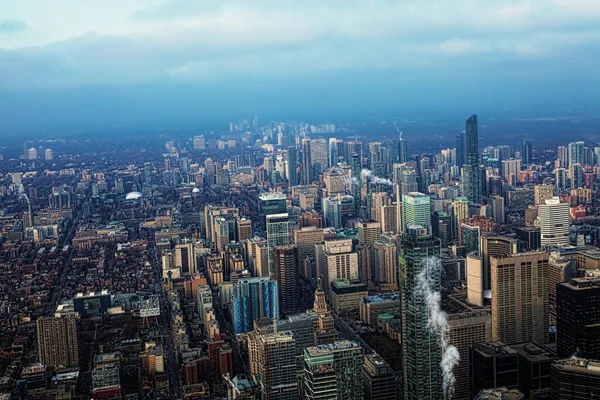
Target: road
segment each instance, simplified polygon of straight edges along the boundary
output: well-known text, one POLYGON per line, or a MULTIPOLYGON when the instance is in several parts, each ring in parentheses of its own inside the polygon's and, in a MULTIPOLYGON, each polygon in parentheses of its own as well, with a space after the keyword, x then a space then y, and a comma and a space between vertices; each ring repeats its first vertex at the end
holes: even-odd
POLYGON ((152 263, 157 283, 157 294, 160 300, 161 312, 159 317, 160 325, 162 331, 163 347, 164 354, 167 362, 165 367, 169 375, 170 387, 170 399, 182 399, 182 391, 181 376, 176 352, 173 346, 172 337, 170 304, 167 300, 164 288, 162 284, 162 275, 160 265, 156 251, 154 239, 149 239, 148 244, 150 262, 152 263))

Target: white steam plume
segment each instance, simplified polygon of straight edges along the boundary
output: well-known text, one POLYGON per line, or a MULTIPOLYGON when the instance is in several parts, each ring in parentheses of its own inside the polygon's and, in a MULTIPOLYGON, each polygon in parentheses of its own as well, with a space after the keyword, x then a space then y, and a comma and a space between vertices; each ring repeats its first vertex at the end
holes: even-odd
POLYGON ((417 292, 423 296, 427 307, 429 316, 428 327, 431 334, 436 336, 442 351, 442 358, 440 365, 442 370, 444 399, 451 399, 454 392, 455 377, 453 371, 454 367, 460 363, 460 355, 456 347, 448 344, 448 336, 450 329, 447 318, 447 314, 441 310, 441 294, 435 290, 435 281, 439 275, 438 272, 441 268, 438 258, 427 258, 423 264, 423 268, 417 277, 418 283, 417 292))
POLYGON ((27 195, 24 191, 22 185, 19 190, 19 199, 25 199, 28 205, 30 205, 30 201, 27 195))
POLYGON ((374 175, 372 171, 368 169, 362 169, 361 172, 361 177, 370 179, 373 182, 377 184, 384 184, 392 186, 394 184, 388 179, 382 178, 374 175))

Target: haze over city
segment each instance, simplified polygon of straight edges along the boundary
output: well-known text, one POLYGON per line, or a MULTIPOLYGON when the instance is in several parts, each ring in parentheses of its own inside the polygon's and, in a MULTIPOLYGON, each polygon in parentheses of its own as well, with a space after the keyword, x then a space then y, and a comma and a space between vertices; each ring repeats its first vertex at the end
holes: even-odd
POLYGON ((0 6, 0 400, 541 400, 598 399, 600 390, 600 1, 591 0, 408 1, 143 0, 14 0, 0 6))

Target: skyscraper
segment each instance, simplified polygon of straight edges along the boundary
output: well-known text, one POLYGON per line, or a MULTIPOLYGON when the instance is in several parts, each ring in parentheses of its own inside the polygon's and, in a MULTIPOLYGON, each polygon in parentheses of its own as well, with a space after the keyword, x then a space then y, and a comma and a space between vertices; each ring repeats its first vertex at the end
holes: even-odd
POLYGON ((600 359, 600 279, 594 278, 573 278, 569 282, 556 284, 556 311, 557 333, 557 353, 559 357, 570 357, 574 355, 596 359, 600 359))
POLYGON ((538 205, 538 220, 540 229, 542 246, 561 245, 569 245, 569 239, 570 213, 570 207, 568 203, 562 203, 558 197, 553 198, 545 201, 545 204, 538 205))
POLYGON ((466 156, 466 142, 465 144, 466 139, 464 130, 456 137, 456 165, 460 168, 465 164, 466 156))
POLYGON ((584 158, 583 154, 584 150, 584 145, 585 145, 583 141, 576 142, 572 142, 568 144, 568 151, 567 155, 568 159, 567 158, 568 164, 566 165, 570 168, 573 164, 577 163, 583 165, 584 163, 584 158))
POLYGON ((291 331, 285 331, 281 332, 261 335, 258 340, 259 369, 258 374, 258 380, 262 395, 262 400, 295 400, 299 399, 297 384, 296 346, 296 342, 291 331))
POLYGON ((464 194, 472 203, 481 203, 482 187, 481 177, 479 169, 478 125, 477 115, 473 115, 467 119, 465 124, 466 136, 465 144, 466 154, 466 161, 463 169, 464 177, 464 194))
POLYGON ((352 153, 350 162, 351 164, 352 186, 352 195, 355 199, 355 204, 356 208, 360 207, 361 192, 362 186, 361 171, 362 167, 361 165, 362 161, 360 155, 357 153, 352 153))
POLYGON ((301 181, 303 185, 308 185, 312 183, 312 170, 311 147, 310 143, 311 143, 310 139, 302 139, 302 168, 301 181))
POLYGON ((534 252, 530 253, 523 253, 501 258, 490 257, 491 273, 492 307, 492 341, 501 341, 507 345, 526 342, 534 342, 538 344, 544 344, 548 342, 549 315, 548 300, 548 255, 544 252, 534 252))
POLYGON ((233 285, 232 306, 232 316, 235 333, 243 333, 253 329, 253 325, 254 321, 260 318, 273 318, 277 321, 279 318, 279 303, 278 284, 276 280, 268 277, 257 277, 255 278, 245 278, 241 279, 233 285))
POLYGON ((411 192, 403 195, 403 217, 404 229, 411 224, 421 225, 429 231, 431 226, 430 199, 427 195, 417 192, 411 192))
POLYGON ((279 305, 280 309, 283 313, 288 314, 298 309, 299 303, 299 290, 298 292, 299 283, 297 255, 297 250, 295 246, 290 244, 280 245, 274 247, 274 276, 278 283, 279 291, 279 305))
POLYGON ((408 157, 407 142, 402 136, 401 132, 400 135, 398 142, 398 162, 400 163, 404 163, 408 161, 408 157))
MULTIPOLYGON (((404 400, 442 399, 442 373, 440 365, 442 354, 442 350, 436 337, 431 332, 428 326, 429 311, 424 296, 418 289, 420 286, 419 277, 430 257, 440 257, 440 240, 428 234, 427 229, 417 225, 409 225, 403 243, 404 261, 401 265, 400 278, 403 360, 404 400)), ((439 291, 441 284, 441 268, 435 271, 435 276, 429 277, 434 283, 434 290, 439 291)))
POLYGON ((287 175, 289 184, 290 186, 294 186, 298 184, 297 167, 297 155, 296 146, 289 146, 287 152, 287 157, 288 159, 286 175, 287 175))
POLYGON ((525 164, 531 164, 533 159, 533 147, 532 140, 530 139, 523 139, 522 144, 522 152, 521 157, 524 165, 525 164))
POLYGON ((323 139, 314 139, 310 141, 310 150, 311 162, 314 168, 314 164, 319 164, 321 169, 321 170, 325 170, 329 164, 328 149, 328 143, 323 139))
POLYGON ((329 140, 328 149, 329 167, 333 167, 337 165, 338 161, 338 143, 336 138, 330 138, 329 140))
POLYGON ((304 350, 305 370, 304 386, 308 399, 316 399, 363 400, 362 376, 363 350, 357 342, 342 340, 331 344, 309 347, 304 350), (332 372, 336 377, 332 380, 332 372))
POLYGON ((192 274, 196 273, 196 259, 194 251, 194 243, 183 243, 175 245, 175 262, 176 266, 181 268, 181 274, 192 274))
POLYGON ((322 209, 325 226, 330 227, 336 228, 338 229, 342 227, 342 207, 341 200, 337 197, 326 197, 322 199, 322 209))
POLYGON ((273 252, 273 248, 278 245, 290 244, 289 217, 287 213, 283 213, 281 214, 266 215, 266 224, 267 244, 269 253, 268 254, 270 276, 274 276, 273 252))
POLYGON ((369 354, 364 356, 364 361, 362 369, 363 391, 364 400, 393 400, 397 399, 397 387, 393 370, 387 362, 378 354, 369 354))
POLYGON ((56 318, 50 317, 41 317, 36 321, 37 331, 38 355, 40 362, 53 367, 74 367, 78 366, 78 356, 77 323, 74 313, 56 318))

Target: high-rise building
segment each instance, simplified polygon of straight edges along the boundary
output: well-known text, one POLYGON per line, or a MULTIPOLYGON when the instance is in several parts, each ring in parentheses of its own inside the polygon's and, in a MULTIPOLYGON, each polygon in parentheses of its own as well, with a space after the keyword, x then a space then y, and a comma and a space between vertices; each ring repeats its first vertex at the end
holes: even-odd
POLYGON ((184 243, 175 245, 175 266, 181 268, 181 274, 195 274, 197 271, 196 262, 196 258, 194 250, 194 243, 184 243))
POLYGON ((373 169, 374 164, 379 162, 380 160, 380 152, 382 144, 381 142, 370 142, 369 145, 369 156, 371 169, 373 169))
POLYGON ((328 145, 325 139, 314 139, 310 141, 310 148, 311 164, 313 165, 313 169, 316 164, 320 165, 321 170, 325 170, 329 164, 328 149, 328 145))
POLYGON ((381 223, 381 207, 384 205, 391 205, 392 202, 390 197, 384 192, 372 192, 370 196, 370 200, 371 206, 370 215, 371 219, 381 223))
POLYGON ((562 203, 558 197, 553 198, 538 206, 538 218, 541 236, 541 246, 564 245, 569 245, 569 239, 570 213, 570 207, 568 203, 562 203))
POLYGON ((362 375, 363 353, 361 346, 356 342, 345 340, 329 344, 305 348, 304 354, 304 363, 305 367, 304 388, 308 399, 320 399, 359 400, 363 399, 362 375))
POLYGON ((408 161, 408 157, 407 140, 402 137, 401 133, 398 142, 398 162, 402 164, 408 161))
POLYGON ((302 168, 301 181, 303 185, 310 185, 312 182, 312 164, 310 139, 302 139, 302 168))
POLYGON ((253 237, 252 222, 250 219, 242 217, 235 219, 236 231, 236 241, 242 243, 249 239, 253 237))
POLYGON ((34 160, 38 158, 38 153, 35 147, 31 147, 28 151, 28 159, 30 160, 34 160))
POLYGON ((556 284, 556 311, 557 333, 557 353, 559 357, 568 357, 575 356, 600 359, 600 278, 573 278, 568 282, 556 284))
POLYGON ((504 197, 497 195, 499 196, 495 196, 491 199, 492 203, 492 216, 495 224, 504 224, 506 219, 505 214, 505 201, 504 197))
POLYGON ((398 398, 397 387, 394 371, 386 361, 379 354, 369 354, 364 356, 364 362, 362 368, 363 396, 365 400, 394 400, 398 398))
POLYGON ((521 157, 524 164, 531 164, 533 159, 533 144, 531 139, 523 139, 522 144, 522 148, 521 157))
POLYGON ((554 198, 554 189, 553 185, 549 184, 540 184, 535 186, 534 190, 535 196, 535 205, 537 206, 541 204, 545 204, 545 201, 554 198))
POLYGON ((456 138, 456 164, 460 169, 465 164, 466 160, 466 135, 464 131, 462 131, 456 138))
POLYGON ((600 362, 596 360, 572 357, 567 359, 557 361, 552 364, 551 371, 551 391, 553 400, 568 400, 591 399, 600 398, 600 362))
POLYGON ((342 227, 342 207, 341 200, 337 197, 326 197, 322 199, 322 207, 324 222, 326 227, 332 227, 338 229, 342 227))
POLYGON ((329 167, 333 167, 337 165, 338 161, 339 154, 338 151, 338 143, 336 138, 330 138, 329 141, 328 149, 329 167))
POLYGON ((374 256, 375 280, 378 284, 382 285, 388 289, 397 290, 398 286, 398 268, 396 248, 396 244, 392 242, 384 242, 380 241, 375 243, 374 248, 374 256))
POLYGON ((328 170, 323 173, 323 181, 327 190, 327 195, 330 196, 340 194, 344 195, 346 192, 346 183, 348 180, 348 178, 344 172, 339 168, 335 167, 328 170))
POLYGON ((326 241, 321 245, 316 245, 316 253, 317 269, 319 276, 322 280, 328 299, 331 288, 330 283, 339 279, 357 280, 359 277, 358 254, 352 250, 352 239, 343 239, 339 240, 332 240, 326 241))
POLYGON ((451 218, 449 214, 443 211, 435 211, 432 215, 432 235, 440 239, 442 246, 447 245, 452 239, 452 223, 451 218))
POLYGON ((297 165, 297 153, 296 146, 294 145, 287 148, 287 166, 286 175, 290 186, 295 186, 298 184, 297 165))
POLYGON ((470 366, 469 351, 471 344, 491 341, 491 315, 488 309, 473 310, 468 307, 457 309, 457 312, 449 314, 448 321, 450 328, 448 342, 457 348, 460 356, 460 362, 454 369, 455 381, 453 399, 458 400, 470 400, 470 366))
POLYGON ((489 342, 485 343, 472 343, 469 351, 470 371, 471 393, 471 398, 475 397, 481 390, 490 388, 505 387, 511 389, 517 389, 519 386, 519 354, 513 349, 501 342, 489 342))
MULTIPOLYGON (((403 240, 403 253, 404 261, 401 265, 400 278, 403 364, 404 388, 404 400, 437 399, 442 398, 442 373, 440 365, 442 355, 442 351, 437 338, 428 327, 429 312, 424 295, 417 289, 420 287, 419 276, 431 257, 440 257, 440 240, 429 235, 426 227, 415 225, 409 225, 403 240)), ((438 275, 429 278, 435 283, 433 289, 439 291, 441 284, 441 268, 434 271, 438 275)))
POLYGON ((362 163, 361 156, 357 153, 352 153, 350 161, 351 166, 352 184, 352 195, 355 199, 357 209, 360 205, 361 194, 362 186, 362 181, 361 177, 362 163))
POLYGON ((232 316, 235 333, 243 333, 253 329, 253 322, 260 318, 273 318, 277 321, 279 318, 279 293, 277 280, 266 277, 257 277, 255 278, 244 278, 239 280, 233 285, 232 304, 232 316))
POLYGON ((519 174, 521 170, 521 166, 522 160, 518 159, 510 159, 506 160, 503 160, 502 163, 503 176, 510 186, 516 186, 519 179, 519 174))
POLYGON ((382 231, 386 233, 394 232, 398 232, 398 213, 399 207, 395 204, 388 204, 380 206, 380 223, 382 231))
POLYGON ((315 292, 315 299, 313 308, 313 312, 318 316, 314 321, 314 325, 315 329, 314 334, 314 341, 316 345, 327 344, 335 342, 338 338, 338 332, 335 327, 335 322, 326 302, 325 293, 322 287, 322 280, 319 279, 317 288, 315 292))
POLYGON ((527 342, 534 342, 538 344, 548 343, 549 337, 548 280, 548 255, 544 252, 533 252, 531 253, 523 253, 501 258, 490 257, 492 301, 492 340, 512 344, 527 342))
POLYGON ((480 203, 482 195, 482 186, 481 177, 479 169, 480 164, 479 159, 478 132, 478 124, 477 115, 473 115, 465 121, 466 140, 465 138, 466 161, 463 167, 464 181, 464 192, 466 197, 473 203, 480 203))
POLYGON ((410 225, 420 225, 430 231, 431 227, 431 205, 429 196, 418 192, 410 192, 412 193, 403 194, 403 216, 404 230, 410 225))
POLYGON ((279 333, 265 334, 260 336, 258 341, 259 369, 257 377, 262 394, 262 400, 295 400, 299 399, 297 383, 296 342, 291 331, 277 332, 279 333))
POLYGON ((53 160, 53 151, 50 149, 46 149, 45 152, 45 160, 49 161, 52 160, 53 160))
POLYGON ((269 270, 270 276, 273 276, 274 272, 273 261, 273 248, 278 245, 290 244, 289 219, 288 213, 283 213, 281 214, 266 215, 266 232, 267 238, 269 270))
POLYGON ((298 309, 299 305, 299 282, 297 256, 297 250, 295 246, 290 244, 280 245, 274 247, 274 276, 278 283, 279 291, 279 308, 284 314, 289 314, 298 309))
POLYGON ((463 222, 460 224, 460 228, 459 233, 460 244, 464 246, 467 254, 473 251, 479 251, 480 239, 481 231, 480 227, 476 225, 463 222))
POLYGON ((324 239, 323 229, 319 229, 315 227, 303 227, 300 229, 295 229, 293 235, 295 244, 298 250, 298 264, 300 269, 300 273, 304 275, 306 278, 317 279, 316 265, 315 261, 315 244, 322 243, 324 239), (308 256, 311 259, 310 270, 303 270, 304 263, 308 256))
POLYGON ((205 150, 206 148, 206 141, 204 136, 202 135, 198 136, 195 136, 193 140, 193 146, 194 150, 205 150))
POLYGON ((51 317, 41 317, 36 320, 37 332, 38 354, 39 361, 51 367, 74 367, 78 366, 78 355, 77 322, 74 314, 69 314, 57 318, 51 317))
POLYGON ((584 163, 584 149, 585 145, 583 141, 579 141, 577 142, 572 142, 568 144, 567 157, 568 157, 567 162, 567 166, 570 168, 572 165, 577 163, 583 165, 584 163))

